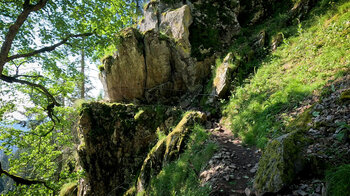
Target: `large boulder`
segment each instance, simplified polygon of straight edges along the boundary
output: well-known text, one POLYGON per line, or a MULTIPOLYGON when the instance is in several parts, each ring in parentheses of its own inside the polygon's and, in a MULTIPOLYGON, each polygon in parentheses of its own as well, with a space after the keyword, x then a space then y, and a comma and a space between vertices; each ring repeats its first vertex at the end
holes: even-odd
POLYGON ((103 61, 104 67, 99 75, 104 87, 106 99, 113 102, 127 101, 128 102, 135 100, 149 103, 162 102, 174 102, 178 96, 195 90, 201 85, 202 81, 209 73, 209 63, 198 63, 195 59, 190 57, 191 53, 191 46, 189 40, 189 27, 192 22, 192 18, 190 6, 182 3, 174 4, 174 9, 165 9, 167 4, 162 1, 152 1, 145 6, 145 18, 140 25, 140 30, 129 28, 123 31, 119 38, 118 52, 113 56, 109 56, 103 61))
POLYGON ((224 59, 224 61, 217 67, 215 77, 213 81, 213 85, 212 90, 211 97, 225 98, 225 95, 227 95, 231 81, 231 78, 232 74, 238 67, 237 65, 233 64, 234 58, 233 54, 229 53, 224 59))
POLYGON ((133 183, 136 178, 149 150, 154 146, 158 139, 157 130, 167 134, 172 126, 176 125, 178 117, 181 116, 181 111, 175 109, 158 106, 141 106, 118 104, 88 103, 90 104, 83 104, 78 128, 81 143, 78 148, 79 161, 85 172, 85 178, 80 185, 79 195, 122 195, 129 186, 133 183))
POLYGON ((299 172, 303 169, 305 162, 302 155, 302 151, 305 144, 300 132, 296 131, 284 135, 270 142, 267 146, 259 162, 258 169, 254 181, 254 188, 258 195, 262 195, 266 193, 276 193, 284 188, 293 181, 299 172))
POLYGON ((144 93, 146 77, 146 70, 144 54, 143 49, 143 38, 139 31, 132 28, 128 28, 121 32, 120 40, 120 44, 118 50, 114 56, 109 56, 103 60, 104 68, 100 75, 100 79, 103 81, 104 87, 106 94, 110 100, 116 101, 131 100, 141 98, 143 97, 144 93))

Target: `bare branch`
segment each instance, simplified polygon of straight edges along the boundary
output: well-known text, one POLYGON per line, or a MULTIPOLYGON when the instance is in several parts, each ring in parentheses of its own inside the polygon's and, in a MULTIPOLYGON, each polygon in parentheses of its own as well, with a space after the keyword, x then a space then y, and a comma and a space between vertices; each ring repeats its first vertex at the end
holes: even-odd
POLYGON ((18 83, 27 85, 35 88, 38 89, 48 97, 55 106, 60 106, 60 105, 47 89, 43 86, 39 84, 29 82, 29 81, 18 79, 16 77, 12 77, 1 74, 0 77, 0 79, 6 82, 11 83, 18 83))
POLYGON ((29 186, 35 184, 42 184, 47 188, 55 192, 57 190, 55 190, 49 186, 47 184, 45 181, 35 180, 31 179, 27 179, 14 175, 13 175, 2 169, 1 162, 0 163, 0 177, 3 174, 11 178, 17 185, 21 184, 23 185, 27 185, 29 186))
POLYGON ((44 78, 44 76, 40 75, 35 76, 25 75, 16 75, 12 77, 16 78, 20 77, 33 78, 44 78))
POLYGON ((18 16, 15 22, 9 28, 9 30, 6 35, 0 51, 0 74, 2 73, 4 65, 6 64, 8 55, 12 45, 13 41, 15 38, 20 28, 26 20, 31 12, 33 12, 39 10, 45 6, 48 0, 40 0, 37 4, 33 5, 31 5, 29 0, 26 0, 23 5, 23 10, 18 16))
POLYGON ((67 41, 71 38, 84 37, 93 35, 93 33, 86 33, 82 34, 70 35, 65 38, 61 41, 51 46, 45 47, 34 51, 29 53, 23 54, 19 54, 11 56, 6 59, 7 62, 16 59, 21 58, 34 56, 34 55, 46 52, 50 52, 54 50, 58 47, 62 45, 67 43, 67 41))

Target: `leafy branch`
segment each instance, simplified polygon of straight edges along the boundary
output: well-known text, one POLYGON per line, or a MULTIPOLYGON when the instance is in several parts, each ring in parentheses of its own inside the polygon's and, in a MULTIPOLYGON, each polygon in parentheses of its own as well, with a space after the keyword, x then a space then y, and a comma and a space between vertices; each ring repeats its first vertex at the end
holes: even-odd
POLYGON ((1 162, 0 163, 0 177, 3 174, 11 178, 17 185, 21 184, 22 185, 30 185, 28 186, 35 184, 42 184, 47 188, 55 192, 56 192, 56 190, 49 186, 48 186, 46 182, 44 181, 29 179, 22 178, 22 177, 11 174, 8 172, 2 169, 1 162))

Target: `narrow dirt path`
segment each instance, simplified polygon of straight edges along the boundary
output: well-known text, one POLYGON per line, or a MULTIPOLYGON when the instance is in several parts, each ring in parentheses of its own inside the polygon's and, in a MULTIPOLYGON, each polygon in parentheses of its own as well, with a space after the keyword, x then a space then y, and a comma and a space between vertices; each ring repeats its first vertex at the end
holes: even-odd
POLYGON ((254 176, 257 169, 257 164, 260 157, 260 151, 255 148, 250 148, 243 146, 241 141, 235 137, 229 129, 225 128, 217 124, 214 128, 207 130, 212 133, 211 135, 211 140, 218 144, 218 149, 209 162, 206 168, 201 172, 200 177, 202 184, 209 184, 212 188, 211 196, 223 196, 246 195, 245 191, 247 187, 251 187, 254 176))

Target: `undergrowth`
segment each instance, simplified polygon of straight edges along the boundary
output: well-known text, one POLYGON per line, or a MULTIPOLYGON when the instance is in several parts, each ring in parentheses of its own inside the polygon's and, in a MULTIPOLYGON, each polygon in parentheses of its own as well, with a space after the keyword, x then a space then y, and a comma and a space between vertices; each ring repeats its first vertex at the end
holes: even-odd
POLYGON ((328 188, 327 189, 327 194, 330 196, 341 196, 348 195, 350 190, 350 164, 347 164, 334 168, 326 172, 326 179, 328 188))
POLYGON ((200 125, 196 125, 191 136, 186 148, 185 152, 181 155, 179 159, 171 163, 164 167, 157 177, 152 179, 150 188, 149 195, 190 195, 188 196, 197 195, 199 196, 204 195, 209 195, 210 188, 206 186, 200 186, 199 173, 210 159, 216 149, 216 145, 213 143, 207 143, 208 135, 200 125))
MULTIPOLYGON (((264 147, 268 140, 283 134, 283 130, 291 120, 287 114, 300 105, 305 98, 320 90, 330 80, 342 76, 349 71, 350 63, 350 2, 343 1, 328 3, 328 7, 323 5, 321 1, 316 9, 310 14, 310 18, 289 28, 296 28, 298 32, 283 41, 285 42, 274 52, 268 55, 260 62, 256 61, 254 67, 257 68, 252 75, 243 81, 233 92, 228 104, 224 107, 224 114, 229 121, 233 132, 238 135, 248 144, 264 147)), ((286 32, 291 31, 287 29, 286 32)))

